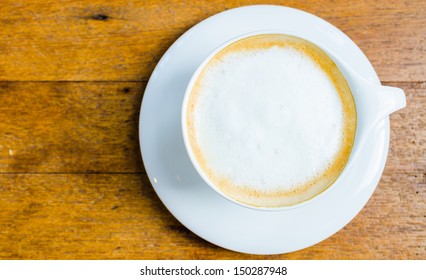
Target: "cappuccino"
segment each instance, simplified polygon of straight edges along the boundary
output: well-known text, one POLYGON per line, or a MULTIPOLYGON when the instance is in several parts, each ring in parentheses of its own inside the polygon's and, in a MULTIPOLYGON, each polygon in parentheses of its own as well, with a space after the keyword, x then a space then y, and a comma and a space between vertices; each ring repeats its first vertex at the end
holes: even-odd
POLYGON ((310 199, 328 188, 338 177, 347 163, 354 141, 356 126, 356 109, 352 94, 345 79, 335 64, 320 48, 300 38, 279 34, 265 34, 244 38, 225 47, 209 60, 196 79, 190 91, 186 112, 186 134, 192 154, 204 174, 213 185, 226 195, 242 203, 258 207, 274 207, 291 206, 310 199))

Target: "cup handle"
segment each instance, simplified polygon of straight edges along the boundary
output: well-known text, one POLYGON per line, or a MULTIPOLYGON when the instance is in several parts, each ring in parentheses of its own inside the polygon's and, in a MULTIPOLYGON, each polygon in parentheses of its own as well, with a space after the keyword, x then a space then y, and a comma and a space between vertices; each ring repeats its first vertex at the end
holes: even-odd
POLYGON ((368 136, 376 125, 386 118, 392 113, 405 107, 406 105, 406 98, 403 90, 399 88, 380 85, 367 80, 343 61, 333 54, 330 54, 333 59, 346 78, 350 87, 353 92, 353 96, 356 104, 357 118, 357 129, 355 137, 355 142, 352 155, 349 160, 352 161, 357 157, 368 136))
POLYGON ((406 100, 404 92, 402 89, 373 83, 367 80, 343 61, 342 61, 335 56, 331 55, 346 78, 351 88, 351 90, 356 91, 354 97, 357 107, 357 114, 361 119, 358 118, 362 126, 372 128, 383 119, 390 115, 392 113, 405 107, 406 105, 406 100))
POLYGON ((364 131, 369 131, 374 127, 382 120, 387 117, 392 113, 406 106, 406 98, 403 90, 399 88, 374 84, 371 83, 364 80, 358 82, 357 94, 355 98, 357 104, 361 104, 362 106, 357 107, 358 121, 359 128, 364 131))
POLYGON ((379 99, 379 106, 378 110, 382 116, 378 116, 379 120, 396 111, 406 107, 406 98, 403 90, 399 88, 387 86, 379 86, 377 92, 379 99))
POLYGON ((358 99, 356 103, 363 105, 358 107, 357 108, 358 121, 357 128, 357 132, 355 138, 354 152, 350 160, 354 160, 363 146, 368 136, 376 125, 382 120, 387 117, 392 113, 405 107, 406 105, 406 100, 404 92, 402 89, 394 87, 378 85, 363 80, 358 85, 356 99, 358 99))

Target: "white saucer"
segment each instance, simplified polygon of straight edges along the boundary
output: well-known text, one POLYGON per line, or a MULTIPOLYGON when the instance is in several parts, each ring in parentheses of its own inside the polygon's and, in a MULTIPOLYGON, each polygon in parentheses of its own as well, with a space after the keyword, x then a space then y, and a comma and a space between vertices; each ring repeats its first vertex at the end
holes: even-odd
POLYGON ((379 80, 371 64, 359 48, 343 33, 335 27, 321 19, 305 12, 285 7, 284 6, 250 6, 229 10, 211 17, 196 25, 179 38, 168 50, 158 64, 151 77, 146 89, 141 108, 139 133, 143 160, 150 180, 159 197, 171 213, 186 227, 204 239, 219 246, 236 251, 254 254, 275 254, 291 252, 305 248, 324 240, 342 228, 359 213, 374 191, 383 171, 387 155, 389 142, 389 118, 385 119, 375 128, 354 165, 354 172, 348 175, 344 187, 336 188, 328 192, 322 197, 304 206, 285 211, 258 211, 239 206, 223 198, 209 187, 199 176, 193 167, 186 153, 182 137, 180 122, 181 105, 186 87, 195 69, 209 53, 224 42, 241 34, 259 30, 276 29, 293 31, 321 43, 342 58, 366 79, 379 84, 379 80))

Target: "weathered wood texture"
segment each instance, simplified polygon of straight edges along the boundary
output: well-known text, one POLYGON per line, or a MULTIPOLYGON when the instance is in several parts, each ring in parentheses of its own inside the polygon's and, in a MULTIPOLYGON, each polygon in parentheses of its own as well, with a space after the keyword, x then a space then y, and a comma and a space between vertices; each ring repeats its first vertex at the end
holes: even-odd
POLYGON ((194 24, 225 9, 261 1, 202 1, 195 5, 190 1, 61 1, 0 1, 0 259, 325 259, 426 259, 426 82, 425 75, 426 1, 356 1, 349 3, 342 1, 262 1, 264 3, 284 4, 311 12, 331 22, 349 35, 367 55, 385 84, 404 88, 407 96, 407 108, 391 115, 391 139, 389 155, 384 174, 373 196, 358 216, 342 230, 323 242, 301 251, 277 256, 256 256, 234 253, 210 244, 191 233, 171 216, 156 196, 148 180, 141 160, 138 139, 138 118, 141 100, 149 76, 161 56, 174 40, 194 24))
MULTIPOLYGON (((138 135, 138 122, 140 106, 145 83, 130 82, 0 82, 0 139, 0 173, 36 173, 45 172, 49 173, 90 172, 144 172, 139 150, 138 135)), ((424 170, 426 166, 426 83, 404 83, 387 84, 403 88, 407 96, 407 108, 391 115, 391 146, 390 157, 397 157, 398 161, 393 165, 388 162, 386 166, 396 172, 400 170, 424 170)))
POLYGON ((139 172, 143 171, 139 149, 138 130, 139 112, 145 83, 100 82, 96 83, 76 82, 0 82, 0 139, 0 172, 139 172))
MULTIPOLYGON (((256 256, 241 255, 217 248, 198 238, 174 220, 155 195, 144 173, 137 141, 137 122, 143 84, 139 83, 14 82, 8 83, 3 82, 0 94, 0 119, 5 120, 0 125, 0 146, 2 153, 0 159, 0 204, 3 210, 0 214, 0 258, 220 258, 260 258, 256 256), (118 172, 136 173, 140 174, 107 174, 118 172), (106 174, 86 174, 94 172, 106 174)), ((313 247, 291 254, 265 258, 426 258, 426 130, 426 83, 392 83, 406 90, 408 108, 391 116, 391 147, 384 175, 375 194, 364 210, 346 228, 327 240, 313 247)))
POLYGON ((176 39, 190 27, 207 17, 227 9, 244 5, 261 3, 280 4, 301 9, 321 17, 340 28, 357 43, 371 60, 382 81, 422 81, 425 76, 426 50, 426 2, 421 0, 413 1, 335 1, 331 2, 318 0, 304 1, 245 1, 239 0, 199 1, 195 4, 191 1, 174 0, 170 1, 149 0, 145 1, 104 0, 86 1, 4 1, 0 2, 0 80, 50 80, 91 81, 95 80, 146 81, 161 56, 171 44, 176 39))
POLYGON ((241 254, 222 249, 207 242, 194 235, 172 217, 158 199, 144 174, 4 174, 0 176, 0 184, 2 212, 0 216, 0 258, 13 259, 163 259, 328 259, 414 259, 426 257, 426 246, 424 204, 426 196, 424 175, 395 173, 391 171, 387 171, 372 198, 362 212, 346 227, 330 238, 312 247, 290 254, 270 256, 257 256, 241 254))

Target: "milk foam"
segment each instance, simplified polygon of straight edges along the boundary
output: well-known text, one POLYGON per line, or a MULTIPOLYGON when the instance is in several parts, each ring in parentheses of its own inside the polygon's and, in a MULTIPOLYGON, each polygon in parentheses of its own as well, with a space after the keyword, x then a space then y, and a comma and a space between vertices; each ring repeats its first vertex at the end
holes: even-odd
POLYGON ((193 122, 195 140, 208 173, 217 178, 216 182, 225 181, 238 188, 247 188, 261 193, 289 191, 306 184, 323 173, 332 163, 341 147, 344 125, 344 111, 336 87, 321 67, 306 54, 294 48, 273 46, 265 49, 249 49, 229 53, 207 65, 199 79, 196 102, 190 117, 193 122))

